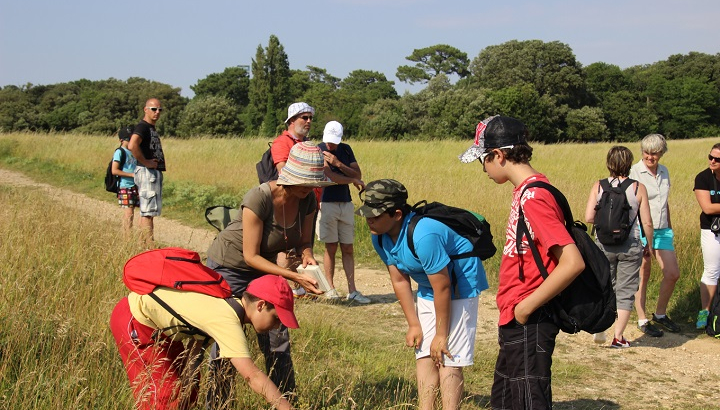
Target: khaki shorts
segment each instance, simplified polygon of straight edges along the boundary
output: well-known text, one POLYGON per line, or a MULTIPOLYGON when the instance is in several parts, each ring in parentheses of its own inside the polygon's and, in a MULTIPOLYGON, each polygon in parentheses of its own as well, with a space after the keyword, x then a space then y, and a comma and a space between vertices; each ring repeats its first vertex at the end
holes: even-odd
POLYGON ((354 229, 355 223, 353 202, 322 202, 318 218, 317 229, 318 238, 321 242, 328 243, 352 244, 354 241, 354 229))
POLYGON ((163 173, 155 169, 149 169, 138 165, 135 170, 134 178, 136 186, 138 187, 139 203, 140 215, 149 217, 160 216, 162 205, 162 191, 163 173))
MULTIPOLYGON (((472 366, 474 359, 474 352, 478 313, 478 296, 472 298, 452 300, 451 305, 450 330, 448 340, 448 350, 454 359, 444 358, 444 367, 461 367, 472 366)), ((416 309, 423 333, 423 338, 420 348, 415 351, 416 359, 430 356, 430 346, 436 332, 436 319, 434 301, 417 298, 416 309)))

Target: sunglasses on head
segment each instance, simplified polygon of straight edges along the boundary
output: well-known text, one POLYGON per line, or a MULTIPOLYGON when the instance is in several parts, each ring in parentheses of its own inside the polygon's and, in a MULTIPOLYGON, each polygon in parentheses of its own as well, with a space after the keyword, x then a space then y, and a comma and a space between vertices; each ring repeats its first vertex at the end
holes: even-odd
POLYGON ((720 163, 720 157, 715 157, 709 154, 708 156, 708 160, 711 161, 713 161, 717 163, 720 163))
POLYGON ((163 108, 161 107, 145 107, 147 108, 154 112, 162 112, 163 110, 163 108))

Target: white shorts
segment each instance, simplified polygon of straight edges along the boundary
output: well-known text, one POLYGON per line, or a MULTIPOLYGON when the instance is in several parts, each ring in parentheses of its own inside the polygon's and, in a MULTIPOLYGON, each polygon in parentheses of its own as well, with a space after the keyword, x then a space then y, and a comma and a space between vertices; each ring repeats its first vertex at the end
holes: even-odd
POLYGON ((354 244, 354 227, 355 223, 353 202, 322 202, 318 216, 317 227, 317 232, 319 241, 326 243, 354 244))
MULTIPOLYGON (((445 356, 444 367, 461 367, 472 366, 474 359, 474 351, 478 314, 478 296, 473 298, 453 300, 451 304, 450 333, 449 331, 448 349, 453 357, 452 361, 445 356)), ((430 345, 436 333, 436 322, 434 302, 426 299, 417 298, 416 309, 423 333, 423 338, 420 348, 415 351, 416 359, 430 356, 430 345)))
POLYGON ((720 236, 715 236, 715 234, 708 229, 701 229, 701 246, 704 265, 704 269, 701 281, 704 285, 714 286, 718 284, 718 280, 720 277, 720 236))

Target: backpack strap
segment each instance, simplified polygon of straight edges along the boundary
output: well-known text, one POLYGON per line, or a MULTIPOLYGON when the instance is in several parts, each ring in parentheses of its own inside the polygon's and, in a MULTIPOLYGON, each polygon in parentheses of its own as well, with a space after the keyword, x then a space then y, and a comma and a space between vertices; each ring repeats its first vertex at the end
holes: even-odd
MULTIPOLYGON (((423 200, 413 205, 412 209, 415 213, 408 224, 406 240, 409 248, 414 258, 419 260, 418 256, 415 250, 414 241, 413 237, 415 228, 420 220, 424 217, 418 210, 423 206, 427 204, 427 200, 423 200)), ((454 271, 454 264, 452 269, 448 271, 451 281, 451 288, 457 297, 459 295, 459 291, 457 285, 457 278, 454 271)), ((468 252, 456 255, 449 255, 451 260, 466 258, 472 256, 472 252, 468 252)))
POLYGON ((163 332, 173 329, 177 329, 176 333, 184 333, 192 336, 197 335, 204 336, 207 342, 210 337, 199 329, 191 325, 180 315, 152 291, 148 295, 180 322, 182 322, 184 326, 179 325, 162 329, 157 329, 153 332, 152 337, 157 340, 163 332))
MULTIPOLYGON (((527 236, 528 242, 530 248, 537 266, 544 280, 549 275, 543 263, 537 247, 532 239, 524 217, 524 213, 522 209, 522 205, 519 205, 519 213, 516 231, 516 248, 519 256, 521 249, 522 241, 523 237, 527 236)), ((563 212, 567 231, 572 235, 573 216, 568 202, 562 192, 552 185, 543 181, 536 181, 527 185, 520 194, 520 203, 522 203, 522 197, 527 189, 537 187, 545 189, 551 193, 563 212)), ((523 266, 521 257, 519 268, 519 279, 524 282, 523 266)))

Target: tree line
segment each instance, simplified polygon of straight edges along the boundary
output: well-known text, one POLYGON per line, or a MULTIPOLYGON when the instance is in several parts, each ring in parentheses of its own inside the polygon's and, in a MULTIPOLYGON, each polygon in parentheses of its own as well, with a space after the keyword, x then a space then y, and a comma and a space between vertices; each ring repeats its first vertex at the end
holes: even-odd
POLYGON ((451 46, 441 44, 415 50, 406 58, 410 64, 398 67, 396 75, 400 81, 425 85, 421 91, 400 96, 383 73, 369 70, 354 70, 341 80, 319 67, 309 66, 304 70, 291 70, 288 58, 278 38, 272 35, 266 47, 259 45, 250 66, 227 67, 223 72, 210 74, 190 87, 196 95, 191 99, 181 96, 179 88, 141 78, 75 81, 50 85, 5 86, 0 88, 0 131, 68 131, 110 135, 122 126, 136 123, 146 98, 159 97, 166 109, 157 127, 162 135, 189 138, 199 136, 275 136, 283 129, 288 105, 296 101, 305 101, 317 108, 316 123, 338 120, 344 125, 346 136, 367 139, 421 139, 472 138, 478 121, 490 115, 501 114, 518 118, 528 125, 534 140, 544 142, 635 141, 647 134, 658 132, 675 139, 720 135, 720 54, 691 53, 673 55, 664 61, 622 69, 615 65, 599 62, 582 67, 567 44, 537 40, 520 41, 514 40, 485 48, 471 61, 465 53, 451 46))

